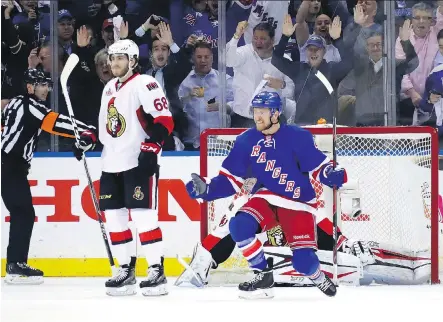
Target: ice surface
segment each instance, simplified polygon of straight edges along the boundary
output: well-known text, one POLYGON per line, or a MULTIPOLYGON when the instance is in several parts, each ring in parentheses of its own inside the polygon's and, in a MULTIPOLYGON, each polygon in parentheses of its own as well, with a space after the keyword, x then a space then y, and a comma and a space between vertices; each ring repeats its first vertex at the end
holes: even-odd
POLYGON ((358 287, 340 286, 336 298, 328 298, 315 288, 275 288, 275 299, 246 301, 239 299, 236 287, 210 287, 203 289, 180 288, 173 286, 174 279, 169 279, 169 296, 150 298, 143 297, 140 292, 136 296, 126 297, 110 297, 104 294, 104 278, 46 278, 44 284, 32 286, 12 286, 1 283, 1 322, 109 322, 113 321, 126 322, 148 321, 152 322, 187 321, 202 321, 209 322, 218 321, 273 322, 279 320, 283 322, 290 321, 358 322, 365 321, 401 321, 432 322, 443 321, 443 285, 425 286, 380 286, 358 287))

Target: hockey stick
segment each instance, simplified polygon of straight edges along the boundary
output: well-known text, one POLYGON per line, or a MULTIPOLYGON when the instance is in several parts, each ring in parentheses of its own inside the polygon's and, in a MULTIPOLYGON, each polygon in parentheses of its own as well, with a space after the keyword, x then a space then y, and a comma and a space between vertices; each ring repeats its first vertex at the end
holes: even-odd
MULTIPOLYGON (((337 251, 338 227, 338 218, 337 209, 338 205, 337 198, 337 188, 333 186, 333 249, 333 283, 338 286, 338 272, 337 251)), ((332 136, 332 143, 333 165, 333 169, 335 170, 337 162, 336 149, 336 135, 337 125, 336 121, 337 115, 337 109, 338 107, 336 103, 333 109, 332 122, 333 120, 332 127, 333 131, 332 136)), ((332 86, 325 76, 321 72, 317 70, 315 75, 324 85, 331 96, 333 95, 334 90, 332 86)))
MULTIPOLYGON (((72 106, 67 87, 67 82, 69 77, 79 61, 79 57, 75 54, 71 54, 68 59, 64 67, 60 77, 61 84, 62 90, 66 103, 70 120, 73 126, 75 136, 76 144, 79 145, 80 137, 77 125, 75 121, 74 114, 72 106)), ((96 213, 100 226, 106 250, 113 275, 115 274, 116 269, 115 264, 110 247, 107 235, 104 224, 101 217, 101 214, 97 197, 89 171, 86 158, 84 154, 83 154, 82 158, 90 192, 93 202, 96 213)))

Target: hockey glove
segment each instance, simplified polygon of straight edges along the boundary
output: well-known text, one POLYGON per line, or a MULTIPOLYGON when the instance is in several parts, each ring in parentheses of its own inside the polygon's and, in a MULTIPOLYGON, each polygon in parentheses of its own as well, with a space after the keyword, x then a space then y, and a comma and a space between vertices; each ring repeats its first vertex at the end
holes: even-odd
POLYGON ((202 178, 197 174, 193 173, 191 174, 192 180, 187 183, 186 185, 186 189, 189 195, 192 199, 202 198, 203 200, 207 196, 208 188, 209 187, 206 183, 203 178, 202 178))
POLYGON ((324 166, 323 167, 319 174, 319 181, 323 184, 332 188, 334 188, 334 187, 338 189, 346 182, 346 173, 345 169, 341 168, 338 168, 334 169, 332 164, 329 163, 324 166))
POLYGON ((74 155, 79 162, 82 158, 84 153, 95 148, 96 139, 96 135, 94 132, 90 131, 85 131, 81 133, 79 142, 74 142, 73 147, 72 147, 74 155))
POLYGON ((141 168, 150 176, 151 176, 158 172, 158 155, 163 147, 160 144, 149 139, 145 139, 145 141, 141 143, 140 149, 141 151, 138 158, 139 166, 141 168))

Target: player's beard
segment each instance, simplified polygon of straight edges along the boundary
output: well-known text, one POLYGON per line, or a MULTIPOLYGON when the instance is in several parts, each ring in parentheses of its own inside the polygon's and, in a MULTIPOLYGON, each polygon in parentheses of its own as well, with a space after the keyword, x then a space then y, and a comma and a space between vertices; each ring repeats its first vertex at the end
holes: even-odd
POLYGON ((271 124, 270 123, 270 119, 269 121, 261 120, 261 123, 257 123, 256 121, 256 129, 261 132, 262 131, 263 131, 269 128, 271 124))
POLYGON ((114 76, 115 77, 121 78, 125 76, 125 74, 126 76, 129 70, 129 66, 127 66, 123 68, 119 68, 116 70, 114 69, 113 71, 111 68, 112 73, 114 76))

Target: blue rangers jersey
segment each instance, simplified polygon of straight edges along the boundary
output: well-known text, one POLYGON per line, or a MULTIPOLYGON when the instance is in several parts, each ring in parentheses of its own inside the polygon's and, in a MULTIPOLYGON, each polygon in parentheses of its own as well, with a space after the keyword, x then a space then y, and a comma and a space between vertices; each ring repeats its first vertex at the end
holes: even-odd
POLYGON ((296 126, 282 125, 280 129, 272 135, 265 135, 254 128, 248 130, 239 136, 236 140, 233 148, 223 163, 218 176, 206 181, 209 186, 205 200, 213 200, 229 196, 240 190, 245 178, 255 177, 260 184, 260 188, 256 190, 253 197, 260 197, 266 199, 270 204, 290 209, 315 211, 316 205, 315 192, 310 179, 318 180, 318 175, 323 166, 331 161, 320 151, 315 146, 313 137, 309 131, 296 126))

